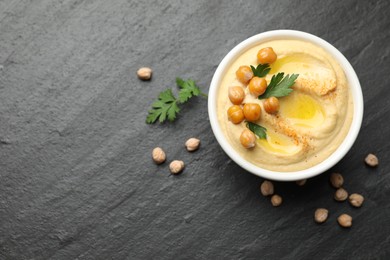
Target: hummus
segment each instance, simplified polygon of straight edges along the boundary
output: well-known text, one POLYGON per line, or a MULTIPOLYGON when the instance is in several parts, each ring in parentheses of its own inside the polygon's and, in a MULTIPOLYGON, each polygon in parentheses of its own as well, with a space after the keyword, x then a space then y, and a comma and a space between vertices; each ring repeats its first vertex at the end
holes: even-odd
POLYGON ((297 171, 309 168, 325 160, 337 149, 347 135, 352 121, 353 111, 353 102, 346 77, 343 70, 335 59, 323 49, 311 43, 298 40, 276 40, 266 42, 250 49, 241 54, 230 66, 226 71, 218 91, 217 104, 218 121, 226 138, 231 145, 244 159, 259 167, 275 171, 297 171), (294 91, 287 96, 279 98, 280 104, 279 112, 275 115, 269 114, 264 111, 263 102, 250 94, 247 87, 237 80, 235 72, 242 65, 257 65, 257 52, 264 47, 272 47, 277 55, 277 60, 271 66, 271 71, 266 77, 268 84, 273 74, 280 72, 287 74, 300 74, 293 87, 294 91), (246 149, 240 143, 239 137, 245 127, 245 122, 236 125, 228 120, 227 111, 232 104, 228 97, 228 89, 232 86, 242 86, 245 90, 246 95, 243 103, 258 103, 262 109, 261 118, 255 123, 265 127, 267 131, 267 139, 257 139, 254 149, 246 149))

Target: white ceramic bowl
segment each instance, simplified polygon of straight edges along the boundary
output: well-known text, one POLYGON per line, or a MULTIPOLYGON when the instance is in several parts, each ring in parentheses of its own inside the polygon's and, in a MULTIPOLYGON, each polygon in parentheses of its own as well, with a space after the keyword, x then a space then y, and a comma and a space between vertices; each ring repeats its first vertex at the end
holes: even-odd
POLYGON ((294 181, 309 178, 315 176, 324 172, 333 166, 341 160, 351 148, 357 137, 362 123, 363 113, 363 98, 360 84, 357 76, 353 68, 344 55, 333 46, 324 40, 311 34, 299 31, 291 30, 276 30, 262 33, 249 38, 240 43, 229 52, 220 63, 213 77, 209 90, 208 105, 208 109, 211 126, 215 136, 222 148, 230 158, 243 168, 250 172, 263 178, 280 181, 294 181), (315 44, 321 47, 333 56, 337 60, 344 71, 348 81, 352 95, 354 104, 354 113, 352 123, 349 131, 346 137, 339 147, 326 159, 320 163, 310 168, 301 171, 279 172, 269 170, 261 168, 243 159, 229 143, 225 137, 218 122, 216 101, 219 87, 225 71, 229 68, 233 61, 248 49, 264 42, 278 39, 294 39, 307 41, 315 44))

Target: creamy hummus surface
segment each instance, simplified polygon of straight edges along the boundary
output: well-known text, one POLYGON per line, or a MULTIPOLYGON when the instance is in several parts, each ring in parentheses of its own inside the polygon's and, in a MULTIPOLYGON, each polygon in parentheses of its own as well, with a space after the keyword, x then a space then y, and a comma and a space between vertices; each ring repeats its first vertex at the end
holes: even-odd
POLYGON ((253 164, 263 168, 275 171, 296 171, 309 168, 323 161, 331 155, 343 141, 349 130, 353 115, 353 101, 344 72, 338 63, 331 55, 321 48, 311 43, 297 40, 276 40, 263 43, 244 52, 236 59, 226 71, 218 91, 217 104, 217 110, 219 123, 224 134, 228 141, 242 157, 253 164), (278 113, 274 115, 264 112, 263 101, 249 94, 247 86, 238 81, 235 73, 240 66, 245 65, 257 66, 257 52, 264 47, 272 47, 277 55, 277 60, 271 66, 271 72, 266 76, 267 84, 273 75, 281 71, 287 74, 300 74, 293 87, 294 91, 287 96, 279 98, 280 108, 278 113), (236 125, 228 120, 227 111, 232 104, 228 97, 228 89, 232 86, 242 86, 245 90, 246 95, 243 103, 258 103, 262 109, 261 118, 254 123, 264 126, 267 130, 267 139, 257 139, 256 146, 251 149, 244 148, 240 143, 239 137, 245 127, 245 122, 236 125))

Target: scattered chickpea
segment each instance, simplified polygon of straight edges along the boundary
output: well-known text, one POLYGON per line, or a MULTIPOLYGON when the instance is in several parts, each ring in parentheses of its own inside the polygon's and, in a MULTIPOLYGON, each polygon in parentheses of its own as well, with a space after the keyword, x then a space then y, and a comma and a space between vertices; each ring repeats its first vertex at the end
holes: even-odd
POLYGON ((176 175, 180 173, 181 173, 184 168, 184 162, 180 160, 175 160, 171 162, 169 166, 170 170, 172 174, 176 175))
POLYGON ((330 181, 332 186, 335 188, 339 188, 343 185, 344 181, 343 176, 339 173, 332 173, 330 177, 330 181))
POLYGON ((191 138, 187 140, 185 144, 187 151, 191 152, 197 150, 199 148, 200 144, 200 140, 196 138, 191 138))
POLYGON ((152 69, 147 67, 142 67, 137 71, 137 75, 139 79, 146 81, 151 79, 152 73, 152 69))
POLYGON ((248 148, 246 149, 253 148, 255 145, 256 137, 253 132, 246 128, 242 131, 242 132, 240 136, 240 142, 244 148, 248 148))
POLYGON ((255 103, 246 103, 243 108, 243 111, 245 119, 249 121, 256 121, 260 119, 261 113, 261 108, 259 104, 255 103))
POLYGON ((227 112, 228 116, 228 118, 232 123, 236 124, 241 123, 244 119, 245 118, 244 115, 243 110, 240 106, 236 105, 234 105, 230 107, 227 112))
POLYGON ((319 223, 323 223, 327 220, 328 216, 328 212, 329 213, 327 209, 323 208, 319 208, 315 211, 314 218, 315 222, 319 223))
POLYGON ((369 166, 371 167, 375 167, 379 164, 379 160, 378 160, 377 156, 374 156, 376 155, 370 153, 370 154, 367 155, 365 159, 365 163, 369 166))
POLYGON ((228 92, 228 96, 231 102, 235 105, 240 105, 244 99, 245 97, 245 93, 242 87, 238 86, 232 86, 234 87, 230 87, 228 92))
POLYGON ((263 196, 267 196, 275 194, 274 193, 274 186, 272 182, 266 180, 264 181, 263 182, 260 187, 261 193, 263 196))
POLYGON ((352 217, 350 215, 346 214, 344 214, 340 215, 337 219, 337 220, 340 226, 345 227, 351 227, 352 225, 352 217))
POLYGON ((152 157, 155 163, 158 164, 162 164, 166 159, 166 155, 164 151, 159 147, 157 147, 153 149, 152 153, 152 157))
POLYGON ((257 59, 260 64, 266 64, 266 63, 270 64, 276 61, 277 57, 277 56, 272 47, 267 47, 260 50, 259 51, 257 55, 257 59))
POLYGON ((282 197, 278 195, 277 196, 276 194, 272 196, 271 199, 271 204, 275 207, 280 206, 282 203, 282 197))
POLYGON ((337 201, 345 201, 348 197, 348 193, 345 189, 341 188, 337 189, 334 195, 334 199, 337 201))
POLYGON ((361 195, 356 193, 349 195, 349 201, 352 206, 357 207, 361 207, 364 201, 364 197, 361 195))
POLYGON ((307 180, 308 179, 304 179, 302 180, 296 181, 296 184, 299 186, 304 186, 306 184, 307 180))
POLYGON ((278 112, 280 107, 279 100, 275 97, 269 97, 271 98, 267 98, 264 102, 264 108, 266 112, 270 114, 274 114, 278 112))
POLYGON ((260 96, 261 95, 265 92, 267 87, 267 83, 265 79, 263 78, 257 77, 253 77, 250 81, 248 87, 250 93, 256 97, 260 96))
POLYGON ((236 72, 236 76, 239 81, 244 84, 246 84, 252 79, 253 75, 252 69, 248 66, 240 66, 238 70, 236 72))

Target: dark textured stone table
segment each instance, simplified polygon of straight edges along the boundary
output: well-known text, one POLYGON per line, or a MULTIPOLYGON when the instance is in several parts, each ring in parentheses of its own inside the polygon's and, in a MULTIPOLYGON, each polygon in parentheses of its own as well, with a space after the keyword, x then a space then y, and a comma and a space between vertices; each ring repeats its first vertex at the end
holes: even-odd
POLYGON ((0 7, 0 259, 390 259, 390 171, 389 161, 390 111, 389 72, 390 36, 389 1, 207 1, 54 1, 2 0, 0 7), (259 194, 261 179, 243 170, 228 158, 215 140, 210 127, 205 98, 196 98, 184 106, 177 121, 167 124, 146 125, 144 121, 151 103, 158 93, 168 87, 176 90, 175 77, 193 78, 206 93, 213 74, 224 55, 239 42, 257 33, 282 28, 301 30, 320 36, 334 45, 350 60, 360 79, 365 101, 365 111, 362 129, 356 143, 344 159, 328 172, 309 180, 302 188, 293 183, 275 183, 276 189, 285 201, 281 207, 273 208, 268 200, 259 194), (336 203, 328 179, 331 171, 339 171, 345 176, 345 187, 348 191, 362 193, 366 199, 362 209, 354 209, 347 202, 336 203), (169 175, 168 163, 158 166, 151 161, 151 150, 156 146, 164 147, 169 160, 181 159, 186 162, 185 171, 179 176, 169 175), (313 214, 316 207, 326 207, 331 212, 328 221, 321 226, 314 223, 313 214), (140 66, 151 66, 154 72, 152 82, 141 82, 135 74, 140 66), (186 152, 183 145, 186 139, 193 136, 199 137, 202 142, 201 149, 193 153, 186 152), (335 219, 343 212, 353 215, 353 228, 341 229, 335 219), (381 165, 374 170, 365 166, 363 160, 368 151, 377 154, 381 165))

